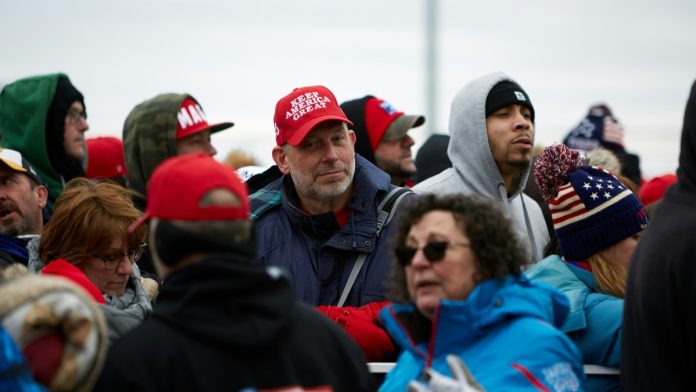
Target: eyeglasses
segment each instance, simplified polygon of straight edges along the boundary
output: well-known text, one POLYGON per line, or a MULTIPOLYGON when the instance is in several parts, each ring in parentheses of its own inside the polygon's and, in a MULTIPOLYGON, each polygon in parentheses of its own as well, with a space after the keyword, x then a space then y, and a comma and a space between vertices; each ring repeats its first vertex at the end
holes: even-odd
POLYGON ((468 247, 471 246, 467 243, 445 241, 433 241, 421 248, 416 248, 405 245, 400 245, 395 248, 394 252, 398 262, 400 265, 405 267, 411 264, 413 258, 416 254, 418 250, 422 250, 424 255, 429 262, 434 263, 441 261, 444 257, 446 252, 449 247, 458 246, 468 247))
POLYGON ((75 110, 74 108, 69 110, 66 116, 67 119, 70 124, 75 125, 79 123, 82 119, 86 120, 87 119, 87 115, 85 111, 76 109, 75 110))
POLYGON ((146 243, 142 243, 138 248, 134 249, 130 249, 126 251, 119 251, 119 252, 106 255, 94 255, 93 257, 99 259, 104 263, 105 269, 110 270, 115 270, 118 266, 123 257, 127 257, 132 266, 142 255, 147 245, 146 243))

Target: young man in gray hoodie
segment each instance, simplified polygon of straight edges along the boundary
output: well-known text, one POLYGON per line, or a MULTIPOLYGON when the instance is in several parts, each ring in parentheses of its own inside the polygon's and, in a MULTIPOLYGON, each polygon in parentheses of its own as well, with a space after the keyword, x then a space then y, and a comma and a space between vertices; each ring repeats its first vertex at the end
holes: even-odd
POLYGON ((523 193, 530 171, 535 132, 534 123, 534 109, 528 95, 513 79, 499 72, 476 79, 461 89, 452 102, 449 124, 450 141, 448 147, 448 156, 454 166, 416 185, 413 190, 419 193, 447 194, 452 193, 475 194, 497 200, 512 222, 519 239, 526 246, 529 264, 542 260, 544 249, 549 241, 549 235, 539 204, 523 193))

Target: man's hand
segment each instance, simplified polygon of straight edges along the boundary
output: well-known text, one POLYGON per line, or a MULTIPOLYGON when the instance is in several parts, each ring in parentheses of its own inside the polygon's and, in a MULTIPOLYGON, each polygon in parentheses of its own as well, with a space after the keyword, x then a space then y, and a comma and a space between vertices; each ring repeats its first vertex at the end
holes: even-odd
POLYGON ((424 376, 427 380, 427 385, 417 381, 411 381, 408 386, 409 392, 484 392, 483 388, 475 379, 463 361, 455 355, 449 354, 446 358, 447 363, 453 375, 453 378, 441 374, 431 368, 425 369, 424 376))

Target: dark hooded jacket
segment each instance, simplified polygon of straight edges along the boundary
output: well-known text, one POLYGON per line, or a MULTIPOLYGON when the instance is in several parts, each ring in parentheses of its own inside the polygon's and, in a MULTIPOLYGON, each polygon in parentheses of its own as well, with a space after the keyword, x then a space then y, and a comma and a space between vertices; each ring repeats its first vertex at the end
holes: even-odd
POLYGON ((62 192, 65 183, 75 177, 84 176, 84 167, 87 160, 79 161, 68 157, 65 152, 63 142, 65 118, 73 102, 78 101, 84 105, 83 96, 71 83, 67 76, 61 73, 30 77, 16 81, 4 87, 0 96, 0 130, 3 136, 0 145, 19 151, 34 167, 49 189, 49 202, 46 209, 50 213, 55 200, 62 192))
POLYGON ((436 175, 453 166, 447 154, 447 151, 450 140, 450 136, 446 134, 431 134, 418 150, 415 161, 417 169, 417 173, 413 178, 414 182, 418 183, 436 175))
POLYGON ((112 346, 95 390, 180 391, 233 391, 271 389, 287 387, 312 388, 329 387, 336 391, 363 391, 371 389, 369 372, 359 350, 341 330, 317 312, 295 301, 288 281, 277 267, 266 267, 232 254, 210 255, 204 260, 173 272, 162 287, 153 315, 142 325, 124 336, 112 346))
MULTIPOLYGON (((125 120, 122 137, 124 144, 125 161, 128 173, 128 187, 132 192, 132 197, 135 207, 144 212, 147 205, 146 191, 149 180, 156 167, 165 160, 177 155, 177 114, 184 100, 190 96, 186 94, 180 94, 168 93, 159 95, 143 102, 134 107, 125 120)), ((147 276, 159 280, 158 276, 152 275, 155 271, 148 248, 141 258, 138 263, 147 276)))
POLYGON ((686 108, 682 132, 677 184, 668 189, 660 205, 655 212, 635 251, 630 267, 625 296, 621 369, 621 386, 624 391, 681 391, 693 384, 693 373, 696 368, 696 266, 694 260, 696 245, 692 234, 696 231, 696 81, 692 86, 686 108))

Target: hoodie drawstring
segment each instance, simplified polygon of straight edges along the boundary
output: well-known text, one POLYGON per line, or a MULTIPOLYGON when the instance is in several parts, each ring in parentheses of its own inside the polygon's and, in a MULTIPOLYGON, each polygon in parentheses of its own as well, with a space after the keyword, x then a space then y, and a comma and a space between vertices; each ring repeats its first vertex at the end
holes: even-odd
POLYGON ((521 193, 519 196, 521 199, 527 231, 531 245, 532 255, 532 264, 540 260, 540 256, 536 247, 536 243, 534 235, 531 226, 524 198, 524 194, 521 193))
MULTIPOLYGON (((538 252, 534 235, 531 225, 526 206, 523 193, 520 193, 519 196, 521 199, 526 228, 528 236, 530 242, 531 256, 531 263, 535 263, 535 262, 540 260, 540 256, 538 252)), ((509 219, 513 219, 511 213, 508 203, 507 191, 504 183, 498 183, 498 190, 500 194, 501 200, 505 206, 506 212, 509 219)))

